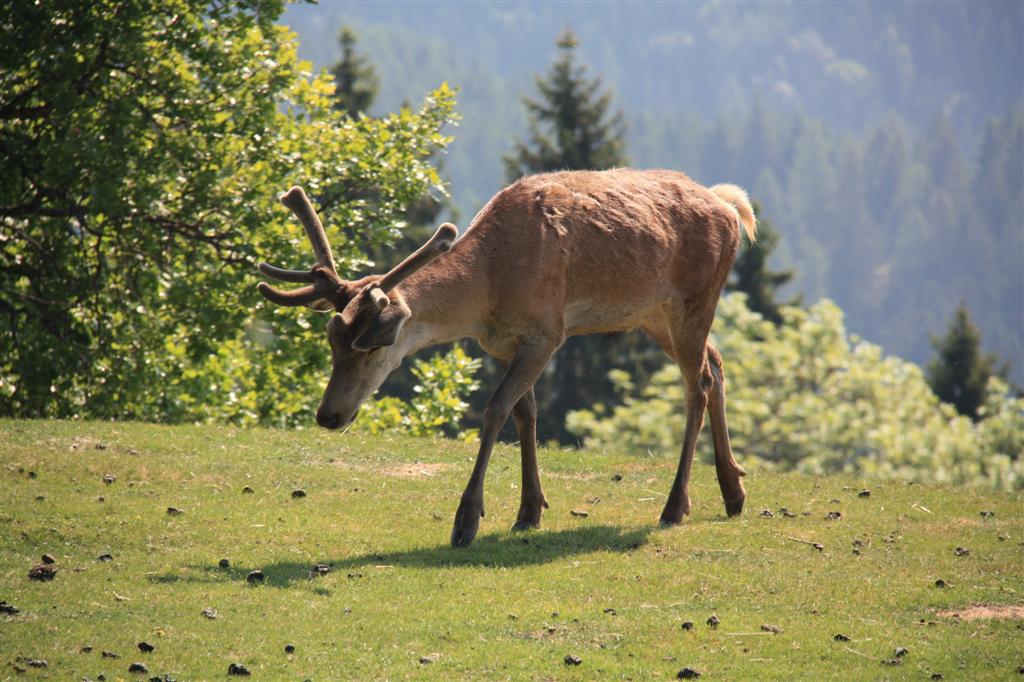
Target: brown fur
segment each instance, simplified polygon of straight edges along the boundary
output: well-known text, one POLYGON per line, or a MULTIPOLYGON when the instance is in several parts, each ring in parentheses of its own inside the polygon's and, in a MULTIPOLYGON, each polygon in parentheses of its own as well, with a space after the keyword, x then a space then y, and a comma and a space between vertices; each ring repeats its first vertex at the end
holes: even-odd
MULTIPOLYGON (((619 169, 600 172, 565 172, 528 176, 501 191, 484 207, 447 254, 419 268, 389 294, 396 313, 408 314, 395 343, 368 354, 350 349, 352 332, 343 316, 337 316, 329 332, 334 353, 334 371, 317 415, 320 422, 337 428, 351 421, 359 405, 408 354, 427 345, 470 337, 506 366, 506 374, 485 409, 478 460, 456 515, 451 542, 458 547, 471 543, 483 512, 483 479, 497 432, 511 413, 521 434, 523 473, 522 500, 516 528, 537 527, 545 502, 536 465, 536 409, 532 386, 548 361, 568 336, 642 328, 679 364, 686 390, 687 422, 679 468, 661 519, 664 524, 679 523, 690 507, 686 489, 696 441, 706 408, 711 416, 718 478, 729 515, 740 513, 745 497, 740 466, 733 459, 726 426, 724 376, 720 354, 706 344, 717 302, 739 248, 741 224, 752 240, 757 226, 746 193, 731 184, 705 188, 679 172, 619 169)), ((362 292, 382 281, 379 275, 341 284, 336 300, 354 321, 350 309, 366 310, 362 292)))

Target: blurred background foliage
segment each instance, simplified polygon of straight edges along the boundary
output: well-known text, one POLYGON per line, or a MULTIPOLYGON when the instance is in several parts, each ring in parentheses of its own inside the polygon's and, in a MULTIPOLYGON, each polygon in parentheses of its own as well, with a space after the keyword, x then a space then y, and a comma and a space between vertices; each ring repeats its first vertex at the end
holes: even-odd
MULTIPOLYGON (((949 483, 989 485, 1001 489, 1024 489, 1024 398, 1008 396, 1005 380, 990 377, 982 409, 985 418, 977 423, 934 395, 918 365, 887 355, 879 347, 847 332, 841 310, 827 298, 806 309, 782 306, 783 324, 775 325, 747 307, 745 293, 723 296, 711 338, 725 358, 728 416, 733 448, 748 471, 766 468, 816 473, 847 472, 873 477, 949 483)), ((635 385, 628 373, 618 370, 611 377, 622 393, 621 404, 601 405, 570 413, 567 427, 581 438, 586 447, 627 450, 648 456, 672 456, 679 450, 683 429, 683 390, 677 367, 672 362, 656 373, 647 385, 635 385)), ((713 463, 711 440, 707 436, 700 441, 700 457, 713 463)))
POLYGON ((986 350, 1009 361, 1012 381, 1024 384, 1024 78, 1024 4, 991 1, 934 3, 835 2, 513 2, 386 3, 340 2, 290 5, 282 19, 301 35, 300 53, 322 67, 332 66, 342 53, 336 38, 342 24, 353 27, 381 82, 373 114, 386 112, 433 89, 442 79, 458 86, 461 123, 444 159, 454 201, 462 215, 470 218, 505 182, 504 159, 529 129, 530 115, 520 98, 537 98, 536 77, 546 75, 562 54, 555 40, 569 26, 577 37, 576 59, 615 94, 610 111, 623 110, 626 126, 624 151, 632 166, 680 169, 704 185, 735 181, 759 201, 781 236, 770 266, 795 272, 780 300, 801 294, 806 302, 829 297, 845 311, 848 328, 892 353, 923 365, 933 352, 927 331, 940 332, 961 301, 970 309, 986 350))

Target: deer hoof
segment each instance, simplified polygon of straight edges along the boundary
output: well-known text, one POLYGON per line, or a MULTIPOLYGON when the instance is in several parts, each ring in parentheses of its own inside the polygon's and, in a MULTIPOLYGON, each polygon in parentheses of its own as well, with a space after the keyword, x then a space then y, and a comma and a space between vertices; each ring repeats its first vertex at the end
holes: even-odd
POLYGON ((478 507, 474 505, 460 505, 456 515, 451 536, 451 545, 454 547, 467 547, 472 543, 479 529, 479 521, 483 514, 482 507, 478 507))
POLYGON ((540 520, 535 521, 527 519, 518 519, 512 528, 512 531, 526 531, 536 529, 540 527, 540 520))
POLYGON ((725 501, 725 507, 727 516, 732 517, 740 515, 744 507, 745 497, 742 497, 737 500, 731 501, 725 501))

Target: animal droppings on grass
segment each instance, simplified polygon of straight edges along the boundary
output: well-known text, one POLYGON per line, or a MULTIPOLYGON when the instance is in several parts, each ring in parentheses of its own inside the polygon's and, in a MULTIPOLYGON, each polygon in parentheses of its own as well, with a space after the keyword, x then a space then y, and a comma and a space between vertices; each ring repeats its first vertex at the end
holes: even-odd
POLYGON ((291 496, 294 499, 298 499, 306 497, 306 492, 301 489, 296 489, 292 491, 291 496))
POLYGON ((692 631, 695 624, 691 621, 684 621, 681 625, 681 629, 684 631, 692 631))
POLYGON ((620 482, 624 479, 623 478, 621 474, 617 474, 613 475, 611 480, 614 482, 620 482))
POLYGON ((89 645, 84 645, 86 646, 82 646, 79 650, 80 653, 85 654, 91 653, 94 649, 93 646, 89 645))
POLYGON ((763 624, 759 627, 761 631, 767 632, 775 634, 781 634, 784 630, 779 626, 771 624, 763 624))
POLYGON ((939 672, 935 672, 930 675, 930 679, 935 680, 943 680, 944 678, 943 674, 939 672))
POLYGON ((247 575, 246 579, 248 583, 253 584, 257 583, 261 583, 265 580, 265 576, 262 571, 257 569, 252 571, 247 575))
POLYGON ((717 616, 713 614, 706 620, 706 624, 712 628, 712 629, 716 629, 720 622, 717 616))
POLYGON ((769 509, 765 509, 760 512, 759 516, 762 518, 773 518, 774 516, 773 512, 769 509))
POLYGON ((292 644, 287 644, 284 648, 285 653, 291 654, 295 652, 295 646, 292 644))
POLYGON ((421 656, 419 659, 419 663, 423 665, 427 665, 436 662, 440 657, 440 653, 432 653, 421 656))
POLYGON ((143 641, 137 644, 137 648, 144 653, 148 653, 154 651, 155 647, 147 642, 143 641))
POLYGON ((254 493, 254 489, 250 486, 247 485, 243 487, 242 492, 244 494, 252 494, 254 493))
POLYGON ((897 647, 894 651, 894 656, 897 658, 902 658, 908 654, 909 650, 904 647, 897 647))
POLYGON ((871 496, 871 491, 867 489, 862 490, 858 492, 858 497, 861 498, 867 498, 871 496))
POLYGON ((700 677, 701 673, 694 669, 687 667, 679 670, 676 676, 677 679, 695 679, 700 677))
POLYGON ((615 615, 617 615, 616 609, 612 608, 604 608, 603 613, 614 616, 615 615))
POLYGON ((101 653, 102 658, 107 659, 119 659, 120 655, 116 653, 104 649, 101 653))
POLYGON ((201 615, 202 615, 208 619, 212 620, 217 618, 218 614, 217 610, 213 608, 207 607, 201 611, 201 615))
POLYGON ((966 548, 962 547, 957 547, 954 551, 955 556, 961 557, 966 556, 970 554, 970 550, 966 548))
POLYGON ((995 516, 995 512, 986 510, 982 510, 979 514, 983 519, 994 518, 995 516))
POLYGON ((229 665, 227 674, 237 676, 250 676, 251 674, 250 670, 242 664, 234 663, 229 664, 229 665))
POLYGON ((147 673, 148 669, 146 665, 142 663, 134 662, 129 666, 128 671, 130 673, 147 673))
POLYGON ((15 606, 4 601, 0 601, 0 613, 11 615, 17 614, 20 610, 15 606))
POLYGON ((587 518, 589 516, 589 512, 582 510, 576 510, 574 509, 570 511, 571 515, 575 517, 587 518))
POLYGON ((103 483, 109 485, 114 483, 118 479, 115 475, 108 473, 103 476, 102 479, 103 483))
POLYGON ((944 588, 948 586, 948 584, 945 580, 940 578, 935 581, 934 585, 938 588, 944 588))
POLYGON ((891 659, 885 659, 881 661, 882 664, 888 666, 898 666, 902 664, 902 659, 898 658, 893 658, 891 659))
POLYGON ((41 502, 46 500, 44 499, 46 499, 44 495, 37 495, 35 498, 35 500, 41 502))
POLYGON ((842 517, 842 512, 838 511, 829 511, 825 517, 826 520, 840 520, 842 517))
POLYGON ((221 558, 218 563, 218 567, 222 569, 228 569, 230 566, 230 561, 226 558, 221 558))
POLYGON ((167 508, 166 513, 171 516, 178 516, 184 514, 184 510, 172 506, 167 508))
POLYGON ((102 562, 108 562, 113 560, 113 556, 109 553, 105 553, 97 556, 97 561, 102 562))
POLYGON ((850 637, 841 633, 839 633, 833 636, 834 641, 841 642, 847 642, 851 641, 850 637))
POLYGON ((564 657, 564 661, 565 665, 578 666, 582 664, 582 659, 578 656, 570 654, 564 657))
POLYGON ((30 569, 28 573, 29 579, 42 582, 54 580, 57 570, 52 564, 38 564, 30 569))
POLYGON ((779 513, 785 518, 795 518, 797 515, 784 506, 779 509, 779 513))
POLYGON ((50 554, 47 553, 42 555, 41 559, 42 563, 46 564, 51 565, 56 563, 56 559, 50 554))
POLYGON ((310 578, 327 575, 331 571, 331 567, 329 565, 321 563, 317 563, 311 568, 310 573, 310 578))

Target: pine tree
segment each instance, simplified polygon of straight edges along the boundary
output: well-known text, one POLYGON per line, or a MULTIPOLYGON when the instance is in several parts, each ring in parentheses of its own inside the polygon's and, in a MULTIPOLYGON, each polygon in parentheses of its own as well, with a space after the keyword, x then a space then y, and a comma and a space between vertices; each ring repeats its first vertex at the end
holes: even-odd
POLYGON ((925 370, 928 382, 935 394, 943 401, 954 405, 959 413, 977 420, 979 407, 983 404, 989 378, 995 374, 1005 374, 1005 368, 997 368, 995 354, 983 354, 980 350, 981 338, 980 333, 971 320, 969 312, 962 302, 956 310, 945 336, 940 338, 932 334, 931 341, 936 353, 925 370))
POLYGON ((357 53, 355 47, 358 35, 349 27, 343 26, 339 35, 339 41, 342 51, 342 58, 330 69, 336 83, 335 100, 335 108, 348 113, 350 117, 355 118, 361 113, 366 113, 376 97, 379 87, 379 81, 374 68, 365 55, 357 53))
MULTIPOLYGON (((726 286, 727 291, 738 291, 746 293, 748 307, 776 325, 782 324, 780 305, 775 300, 777 289, 790 281, 794 275, 794 270, 772 271, 768 269, 767 262, 779 242, 779 233, 775 230, 770 221, 759 217, 757 242, 742 249, 734 264, 732 276, 726 286)), ((761 215, 761 207, 754 201, 755 214, 761 215)), ((794 299, 784 305, 798 304, 798 300, 794 299)))
MULTIPOLYGON (((620 110, 611 114, 612 92, 603 88, 599 77, 589 78, 586 66, 576 61, 577 39, 567 30, 556 41, 560 54, 546 76, 536 79, 539 98, 522 98, 530 119, 528 141, 517 143, 513 154, 505 158, 507 176, 511 182, 525 174, 562 170, 600 170, 626 165, 624 116, 620 110)), ((632 333, 602 336, 581 336, 568 339, 537 383, 538 431, 543 438, 572 443, 572 437, 565 427, 565 416, 569 411, 600 404, 610 406, 620 399, 607 375, 611 369, 626 369, 642 385, 667 359, 647 336, 632 333)), ((486 373, 498 373, 492 365, 486 373)))
POLYGON ((513 181, 525 174, 561 170, 599 170, 626 165, 624 116, 621 110, 609 115, 612 98, 611 91, 603 91, 600 78, 587 79, 587 66, 576 63, 577 39, 571 31, 565 31, 556 43, 561 54, 545 78, 538 77, 536 83, 540 96, 539 100, 524 96, 523 101, 529 115, 529 141, 517 143, 513 154, 505 158, 508 180, 513 181))

